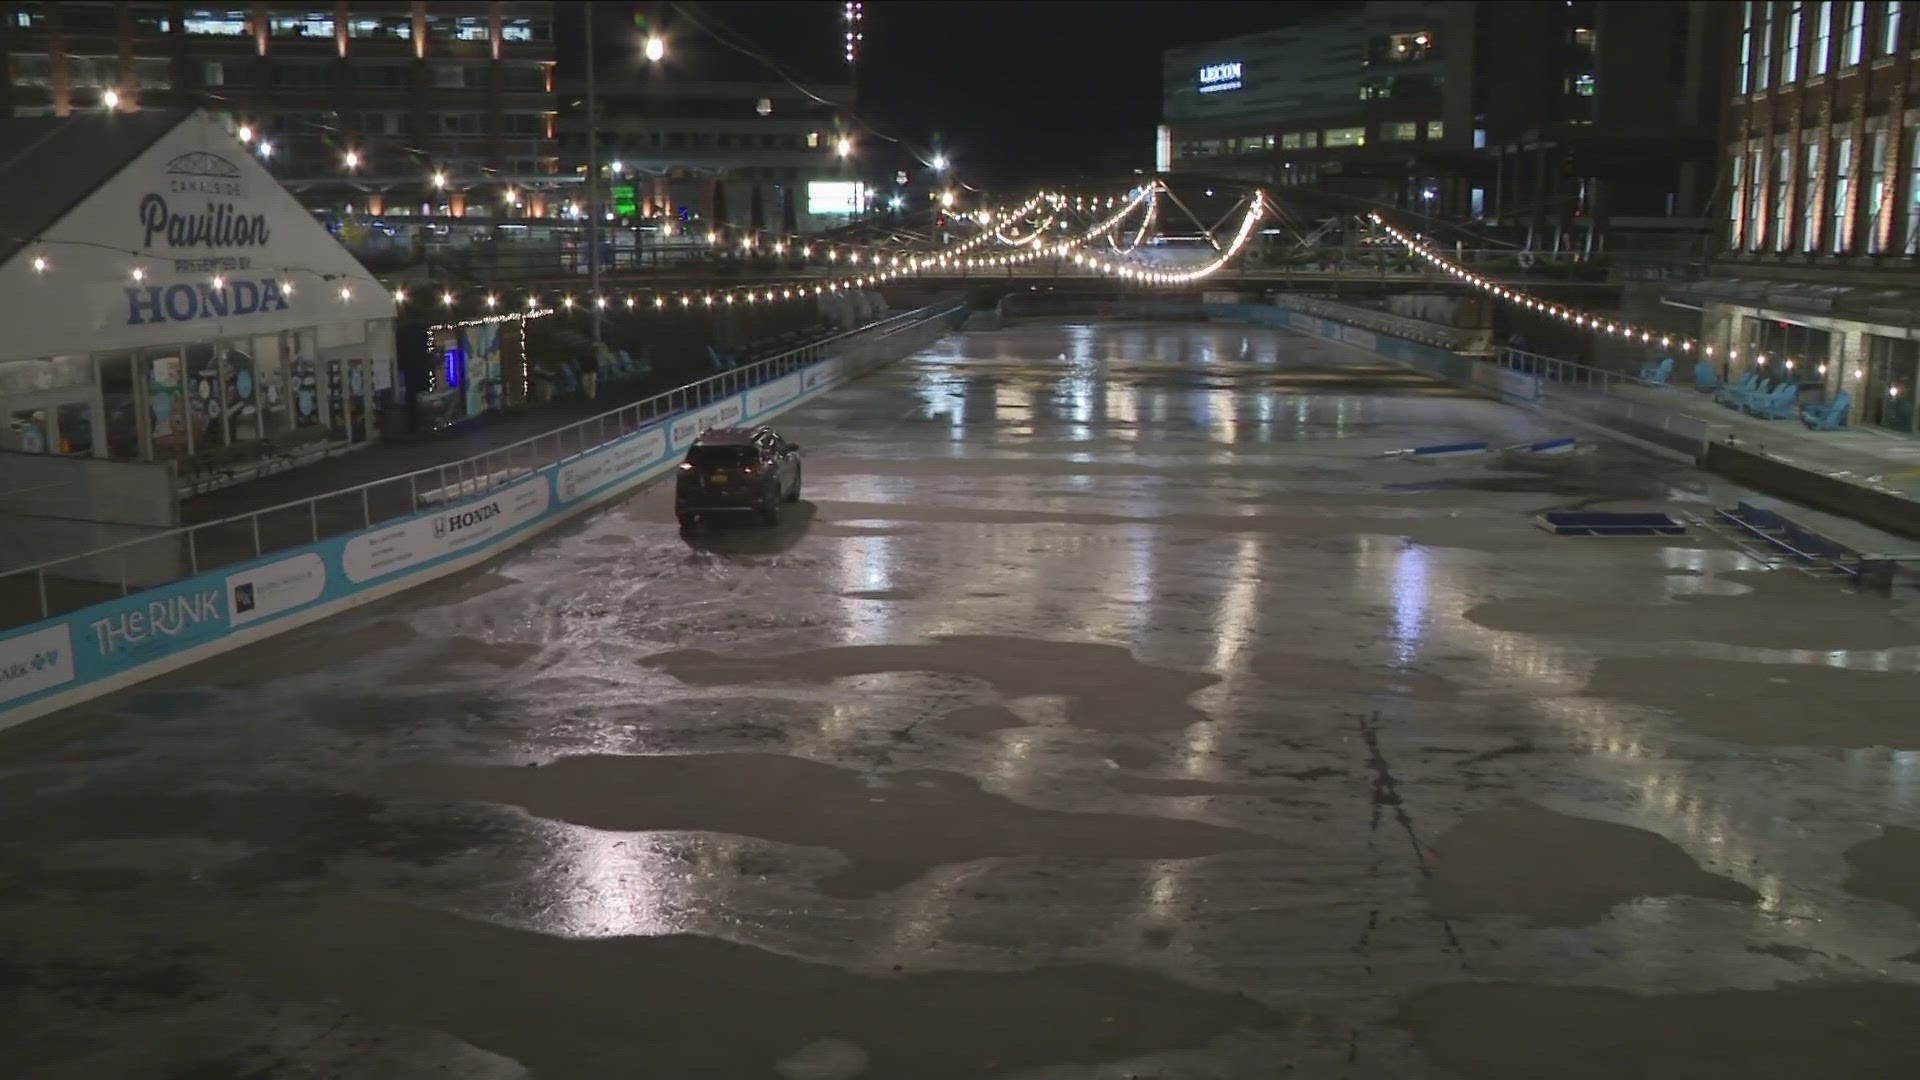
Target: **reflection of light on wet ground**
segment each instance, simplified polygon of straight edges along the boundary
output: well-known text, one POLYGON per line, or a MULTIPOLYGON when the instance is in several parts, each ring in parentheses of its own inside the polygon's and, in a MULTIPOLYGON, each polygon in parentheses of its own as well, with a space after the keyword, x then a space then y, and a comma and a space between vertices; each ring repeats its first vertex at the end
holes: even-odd
POLYGON ((1210 665, 1211 670, 1223 674, 1232 670, 1240 653, 1254 632, 1258 608, 1262 561, 1262 539, 1256 535, 1245 535, 1238 539, 1227 587, 1213 621, 1215 646, 1210 665))
POLYGON ((1410 544, 1404 546, 1395 561, 1393 596, 1393 635, 1397 662, 1403 667, 1411 665, 1417 654, 1425 619, 1429 557, 1427 550, 1423 546, 1410 544))
MULTIPOLYGON (((677 914, 692 902, 688 869, 673 849, 672 834, 609 832, 584 827, 549 823, 555 860, 549 874, 557 925, 542 913, 541 929, 574 937, 650 936, 679 932, 687 928, 677 914)), ((734 842, 715 837, 723 852, 734 842)))

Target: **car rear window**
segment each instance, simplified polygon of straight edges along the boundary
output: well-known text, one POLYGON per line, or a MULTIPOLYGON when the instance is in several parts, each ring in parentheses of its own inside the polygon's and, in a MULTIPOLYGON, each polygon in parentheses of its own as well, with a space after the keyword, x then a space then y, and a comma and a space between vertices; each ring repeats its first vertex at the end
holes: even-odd
POLYGON ((688 461, 703 470, 736 467, 752 464, 758 458, 754 448, 747 446, 696 446, 689 451, 688 461))

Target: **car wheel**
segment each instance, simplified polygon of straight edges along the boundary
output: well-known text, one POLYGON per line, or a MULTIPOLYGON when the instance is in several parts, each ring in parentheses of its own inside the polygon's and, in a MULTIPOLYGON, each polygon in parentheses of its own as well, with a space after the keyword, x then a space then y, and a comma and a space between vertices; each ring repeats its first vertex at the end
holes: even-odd
POLYGON ((679 514, 678 519, 679 525, 682 531, 691 531, 697 528, 701 522, 697 515, 689 514, 679 514))
POLYGON ((761 507, 760 514, 763 524, 770 527, 778 526, 780 515, 780 501, 777 496, 778 492, 777 486, 773 491, 768 493, 768 497, 761 507))
POLYGON ((802 484, 802 471, 800 466, 796 464, 793 484, 791 492, 786 497, 786 501, 791 502, 796 502, 800 499, 802 484))

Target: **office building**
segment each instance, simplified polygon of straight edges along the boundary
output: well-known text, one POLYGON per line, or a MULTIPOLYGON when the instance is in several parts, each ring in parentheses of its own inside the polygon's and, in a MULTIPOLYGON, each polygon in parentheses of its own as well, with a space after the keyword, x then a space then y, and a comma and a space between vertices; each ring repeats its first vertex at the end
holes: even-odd
POLYGON ((1920 106, 1915 100, 1914 15, 1911 5, 1894 2, 1789 2, 1741 2, 1725 44, 1730 64, 1721 150, 1721 183, 1712 276, 1681 295, 1702 307, 1703 335, 1717 345, 1730 377, 1752 370, 1801 384, 1801 401, 1849 392, 1854 422, 1912 435, 1920 430, 1913 404, 1920 364, 1920 106))
POLYGON ((1483 2, 1465 3, 1374 2, 1307 18, 1292 26, 1166 53, 1163 72, 1166 157, 1170 168, 1336 192, 1363 203, 1457 219, 1561 230, 1620 217, 1691 219, 1704 230, 1712 164, 1725 3, 1576 0, 1572 3, 1483 2))
POLYGON ((0 5, 0 46, 6 53, 5 109, 12 117, 63 117, 92 112, 194 107, 220 114, 282 182, 312 206, 382 213, 543 215, 557 190, 576 182, 560 175, 555 127, 553 3, 437 1, 433 3, 261 3, 209 6, 175 3, 9 3, 0 5))

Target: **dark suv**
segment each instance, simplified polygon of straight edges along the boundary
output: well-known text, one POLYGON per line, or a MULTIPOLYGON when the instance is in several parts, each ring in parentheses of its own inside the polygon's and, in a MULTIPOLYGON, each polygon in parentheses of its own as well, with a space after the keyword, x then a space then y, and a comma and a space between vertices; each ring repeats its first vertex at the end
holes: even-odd
POLYGON ((682 528, 694 526, 713 513, 756 511, 765 525, 777 525, 781 501, 794 502, 801 496, 802 470, 798 445, 784 440, 767 426, 749 428, 709 429, 698 436, 677 472, 675 511, 682 528))

